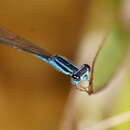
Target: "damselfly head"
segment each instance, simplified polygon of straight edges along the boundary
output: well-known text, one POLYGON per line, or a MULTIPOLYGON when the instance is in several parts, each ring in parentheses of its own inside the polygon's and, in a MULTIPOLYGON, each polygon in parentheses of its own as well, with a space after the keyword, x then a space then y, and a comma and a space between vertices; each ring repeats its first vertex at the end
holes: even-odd
POLYGON ((74 72, 71 77, 71 79, 72 83, 76 85, 77 89, 81 90, 82 91, 89 91, 86 89, 88 89, 90 78, 90 66, 86 64, 85 64, 81 65, 81 67, 77 70, 79 71, 74 72))

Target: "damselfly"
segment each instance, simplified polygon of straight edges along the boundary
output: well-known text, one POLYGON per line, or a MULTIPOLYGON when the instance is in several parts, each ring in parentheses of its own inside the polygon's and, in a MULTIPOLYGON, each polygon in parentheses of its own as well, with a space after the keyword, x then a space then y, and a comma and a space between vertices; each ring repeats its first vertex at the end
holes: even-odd
POLYGON ((88 91, 88 86, 80 85, 81 82, 87 81, 89 84, 90 78, 90 66, 86 64, 81 65, 81 67, 79 68, 70 61, 67 59, 59 55, 55 54, 51 54, 46 51, 43 49, 35 45, 29 41, 22 38, 18 36, 11 32, 10 32, 3 28, 0 28, 0 43, 2 43, 13 48, 24 51, 33 55, 50 64, 57 69, 65 74, 70 76, 71 80, 72 83, 77 86, 77 88, 83 91, 88 91))

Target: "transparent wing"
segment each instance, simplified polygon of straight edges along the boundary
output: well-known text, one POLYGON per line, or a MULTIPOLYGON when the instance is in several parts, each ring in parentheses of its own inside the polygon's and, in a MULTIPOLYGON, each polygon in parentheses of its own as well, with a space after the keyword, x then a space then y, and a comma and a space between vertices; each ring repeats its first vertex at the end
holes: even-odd
POLYGON ((43 60, 48 60, 50 58, 50 54, 44 50, 38 47, 29 41, 22 38, 18 36, 13 33, 8 31, 5 29, 0 27, 0 43, 2 43, 13 48, 14 48, 25 51, 26 52, 31 53, 31 54, 36 56, 37 57, 38 57, 43 60))

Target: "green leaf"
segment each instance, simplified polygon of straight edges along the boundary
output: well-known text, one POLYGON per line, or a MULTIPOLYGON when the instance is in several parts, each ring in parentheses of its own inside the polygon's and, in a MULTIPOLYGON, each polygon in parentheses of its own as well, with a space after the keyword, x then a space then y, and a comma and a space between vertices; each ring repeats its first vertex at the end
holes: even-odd
POLYGON ((112 28, 108 35, 104 41, 106 43, 102 43, 104 44, 100 51, 98 56, 97 57, 95 64, 94 71, 94 78, 93 85, 94 89, 105 87, 104 85, 109 82, 111 81, 113 75, 116 73, 120 66, 123 62, 126 57, 128 50, 129 43, 128 40, 129 39, 128 36, 127 32, 123 31, 125 30, 119 26, 114 24, 112 27, 112 28))

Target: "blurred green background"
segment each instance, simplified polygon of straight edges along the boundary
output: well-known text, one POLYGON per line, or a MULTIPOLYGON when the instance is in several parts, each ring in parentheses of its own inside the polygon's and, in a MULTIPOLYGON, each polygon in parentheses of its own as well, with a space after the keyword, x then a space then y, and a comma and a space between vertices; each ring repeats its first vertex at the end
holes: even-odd
MULTIPOLYGON (((102 31, 109 27, 110 32, 106 39, 106 43, 101 52, 97 60, 96 66, 94 87, 98 87, 105 83, 109 79, 121 62, 123 62, 128 51, 129 40, 130 20, 127 12, 129 12, 127 5, 128 0, 77 0, 36 0, 0 0, 0 26, 4 27, 44 48, 50 52, 60 54, 76 62, 76 55, 82 39, 86 33, 89 34, 90 30, 95 30, 102 31), (101 70, 103 70, 101 74, 101 70)), ((0 47, 0 130, 55 130, 59 129, 66 102, 71 86, 69 78, 61 73, 58 72, 49 65, 32 56, 10 48, 1 44, 0 47)), ((113 115, 130 110, 129 99, 129 90, 130 83, 128 78, 130 75, 129 70, 124 83, 124 88, 118 97, 118 99, 115 106, 110 113, 105 113, 104 118, 107 115, 113 115)), ((130 130, 130 124, 128 123, 112 128, 114 130, 130 130)), ((88 116, 82 105, 81 110, 83 109, 84 116, 88 116)))

